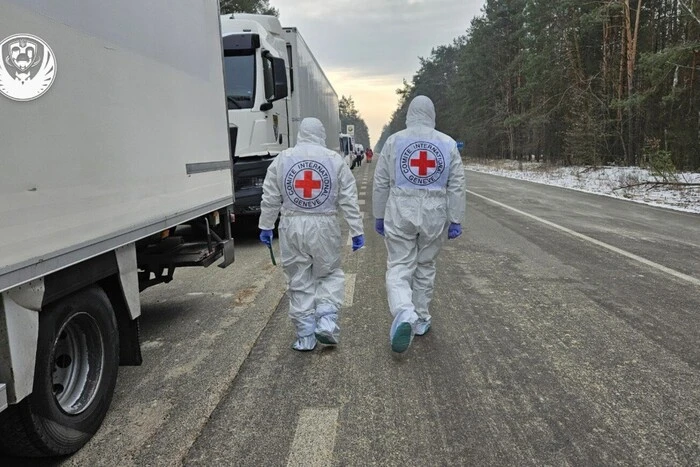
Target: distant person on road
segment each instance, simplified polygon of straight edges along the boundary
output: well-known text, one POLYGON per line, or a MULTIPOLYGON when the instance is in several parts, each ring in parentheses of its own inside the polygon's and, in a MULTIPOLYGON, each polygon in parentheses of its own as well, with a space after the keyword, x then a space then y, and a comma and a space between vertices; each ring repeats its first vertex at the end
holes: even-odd
POLYGON ((375 230, 384 237, 388 255, 387 260, 386 285, 390 310, 394 318, 390 331, 391 350, 400 353, 406 351, 415 335, 424 335, 431 327, 430 307, 436 272, 436 258, 446 237, 452 240, 460 236, 465 207, 465 176, 462 162, 455 140, 435 129, 435 109, 432 101, 427 96, 416 96, 409 105, 406 121, 407 128, 392 135, 388 138, 380 154, 374 176, 373 197, 373 212, 375 219, 375 230))
POLYGON ((371 163, 373 155, 373 152, 371 148, 367 148, 365 152, 366 157, 368 165, 370 163, 371 163))
POLYGON ((353 171, 356 166, 361 166, 362 156, 362 150, 361 150, 359 145, 356 145, 353 156, 354 158, 351 167, 351 171, 352 169, 353 171))
POLYGON ((364 152, 363 147, 358 145, 356 153, 356 158, 358 168, 360 166, 361 166, 364 154, 364 152))
POLYGON ((261 241, 271 247, 274 225, 281 210, 279 227, 281 260, 288 285, 289 315, 296 329, 297 338, 293 345, 296 350, 313 350, 318 342, 328 345, 337 345, 339 338, 338 313, 343 302, 345 287, 340 255, 342 247, 340 226, 336 215, 340 209, 349 225, 353 252, 364 246, 363 225, 358 203, 355 179, 340 155, 325 146, 326 137, 323 125, 317 118, 306 118, 300 123, 296 146, 285 150, 269 165, 264 182, 259 224, 261 241))

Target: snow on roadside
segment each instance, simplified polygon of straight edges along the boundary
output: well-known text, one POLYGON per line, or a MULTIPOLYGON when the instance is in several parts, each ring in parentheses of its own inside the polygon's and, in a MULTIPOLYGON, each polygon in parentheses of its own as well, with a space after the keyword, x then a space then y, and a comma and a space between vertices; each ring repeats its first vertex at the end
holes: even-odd
MULTIPOLYGON (((621 188, 630 185, 657 180, 647 169, 636 167, 550 167, 540 163, 524 162, 520 171, 518 161, 496 161, 487 165, 467 162, 465 169, 567 188, 624 199, 646 204, 688 212, 700 213, 700 186, 690 187, 682 187, 645 185, 621 188)), ((678 182, 686 183, 700 183, 700 173, 677 173, 678 182)))

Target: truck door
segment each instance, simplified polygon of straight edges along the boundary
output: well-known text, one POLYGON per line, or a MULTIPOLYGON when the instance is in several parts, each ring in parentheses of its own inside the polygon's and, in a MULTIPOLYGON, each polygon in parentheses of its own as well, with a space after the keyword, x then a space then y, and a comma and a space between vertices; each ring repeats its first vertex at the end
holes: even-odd
POLYGON ((271 147, 277 147, 282 150, 290 146, 288 119, 287 99, 288 91, 285 63, 283 59, 274 57, 269 53, 263 53, 262 58, 263 72, 265 88, 265 98, 268 104, 266 114, 270 120, 271 130, 271 147))

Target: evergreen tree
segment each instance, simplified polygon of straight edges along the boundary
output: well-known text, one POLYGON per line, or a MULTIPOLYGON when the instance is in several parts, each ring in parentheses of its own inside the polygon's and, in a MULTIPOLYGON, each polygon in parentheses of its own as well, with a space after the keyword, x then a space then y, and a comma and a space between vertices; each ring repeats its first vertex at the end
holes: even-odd
POLYGON ((275 8, 269 5, 269 0, 220 0, 220 10, 222 14, 237 13, 249 13, 270 15, 279 16, 279 11, 275 8))
POLYGON ((481 15, 473 19, 465 37, 457 38, 451 45, 436 47, 428 58, 421 59, 421 66, 412 79, 399 90, 399 104, 383 131, 380 143, 390 134, 404 127, 407 104, 416 95, 425 94, 435 101, 438 128, 466 142, 466 154, 474 157, 497 158, 531 158, 564 164, 647 163, 645 148, 654 147, 679 168, 698 169, 700 163, 700 0, 487 0, 481 15))

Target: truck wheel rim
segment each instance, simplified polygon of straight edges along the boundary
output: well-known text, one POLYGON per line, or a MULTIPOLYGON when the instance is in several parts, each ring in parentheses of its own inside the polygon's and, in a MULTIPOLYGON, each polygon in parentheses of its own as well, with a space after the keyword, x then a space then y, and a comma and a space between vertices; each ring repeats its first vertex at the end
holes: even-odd
POLYGON ((65 413, 72 415, 80 414, 89 407, 95 397, 101 382, 104 365, 104 343, 100 329, 95 319, 87 313, 77 313, 64 323, 54 343, 54 363, 52 379, 53 393, 58 404, 65 413))

